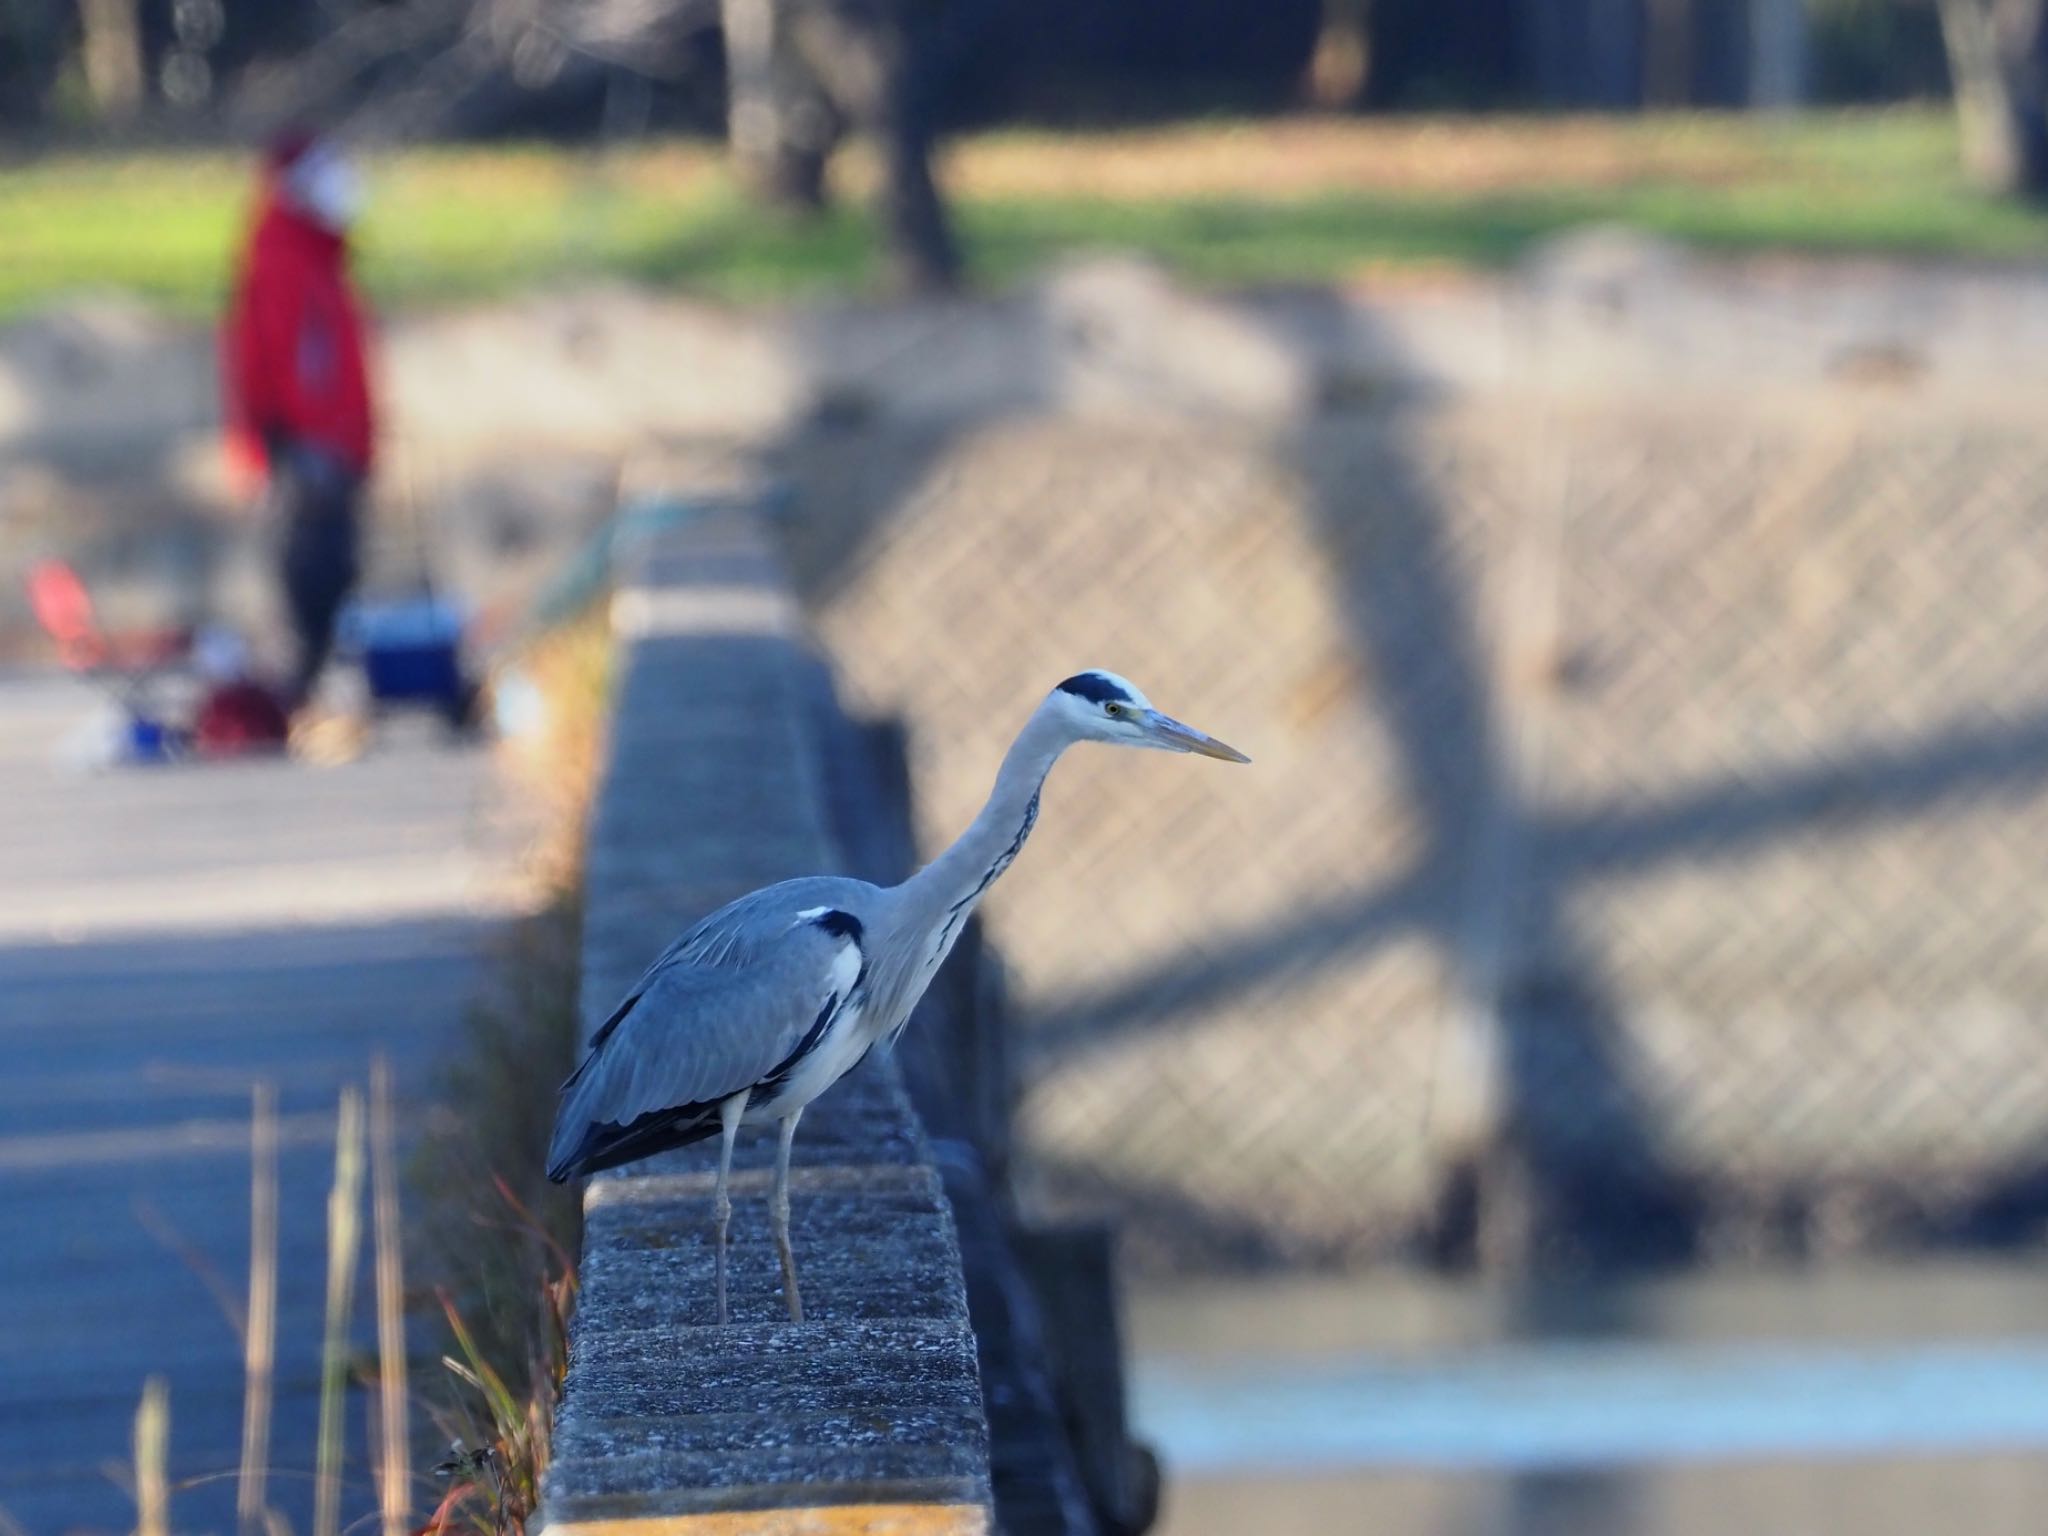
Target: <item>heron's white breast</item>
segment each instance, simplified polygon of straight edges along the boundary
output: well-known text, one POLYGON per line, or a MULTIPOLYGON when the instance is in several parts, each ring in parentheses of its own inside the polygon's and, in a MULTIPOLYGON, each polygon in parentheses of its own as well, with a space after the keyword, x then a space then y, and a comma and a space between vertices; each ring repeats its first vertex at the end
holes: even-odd
POLYGON ((855 1066, 871 1044, 872 1037, 859 1027, 864 1010, 861 999, 855 998, 841 1005, 814 1048, 798 1062, 782 1085, 772 1096, 750 1105, 742 1123, 781 1118, 809 1104, 855 1066))
POLYGON ((750 1103, 742 1124, 777 1118, 803 1107, 825 1091, 861 1059, 873 1038, 858 1027, 865 1011, 865 996, 855 990, 863 966, 859 946, 850 939, 843 941, 833 961, 828 983, 829 993, 842 999, 820 1038, 792 1070, 778 1089, 750 1103))

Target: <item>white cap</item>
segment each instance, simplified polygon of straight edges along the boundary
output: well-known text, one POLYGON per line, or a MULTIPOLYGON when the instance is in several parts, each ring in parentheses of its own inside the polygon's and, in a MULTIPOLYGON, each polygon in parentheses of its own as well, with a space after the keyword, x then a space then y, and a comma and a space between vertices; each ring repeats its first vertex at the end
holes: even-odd
POLYGON ((340 151, 323 141, 314 144, 292 164, 286 174, 285 186, 293 204, 320 225, 335 234, 344 234, 359 218, 365 199, 363 182, 353 163, 340 151))

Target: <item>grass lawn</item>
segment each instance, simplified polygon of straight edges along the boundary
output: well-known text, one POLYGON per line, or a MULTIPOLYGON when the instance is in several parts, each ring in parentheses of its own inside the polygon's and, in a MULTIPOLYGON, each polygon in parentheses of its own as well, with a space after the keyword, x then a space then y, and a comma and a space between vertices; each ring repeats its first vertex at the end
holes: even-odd
MULTIPOLYGON (((1584 221, 1622 221, 1717 251, 1833 251, 2001 260, 2048 257, 2048 214, 1978 196, 1961 182, 1950 113, 1932 108, 1782 119, 1729 116, 1323 120, 1199 123, 1147 131, 987 134, 952 145, 944 166, 976 281, 1001 286, 1073 248, 1114 247, 1148 252, 1193 281, 1228 284, 1342 279, 1374 268, 1507 263, 1544 235, 1584 221)), ((856 154, 841 168, 846 210, 803 225, 759 213, 736 193, 711 146, 661 142, 607 153, 541 147, 414 149, 373 164, 374 204, 362 234, 363 274, 385 305, 474 297, 573 274, 613 274, 740 300, 873 285, 877 268, 872 226, 860 208, 873 166, 856 154)), ((246 200, 247 163, 221 154, 58 155, 0 171, 0 316, 80 288, 121 287, 192 312, 215 308, 246 200)))

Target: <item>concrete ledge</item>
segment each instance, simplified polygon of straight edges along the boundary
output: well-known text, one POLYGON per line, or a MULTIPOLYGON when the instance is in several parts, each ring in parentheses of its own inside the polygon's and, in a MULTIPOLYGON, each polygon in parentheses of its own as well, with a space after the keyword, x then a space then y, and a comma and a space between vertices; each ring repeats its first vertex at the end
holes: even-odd
POLYGON ((856 1536, 980 1536, 989 1529, 985 1510, 961 1504, 861 1503, 774 1511, 717 1511, 621 1519, 581 1520, 553 1526, 564 1536, 856 1536))
MULTIPOLYGON (((765 1208, 775 1138, 748 1132, 736 1148, 729 1278, 734 1325, 716 1326, 710 1205, 715 1142, 601 1177, 586 1188, 582 1286, 539 1525, 556 1536, 846 1536, 968 1536, 991 1528, 988 1436, 953 1217, 938 1169, 891 1060, 874 1059, 807 1112, 795 1147, 791 1220, 808 1321, 787 1323, 765 1208)), ((583 1006, 586 1034, 677 931, 724 900, 775 880, 841 868, 821 787, 811 658, 801 649, 797 611, 754 519, 717 512, 670 531, 634 554, 613 611, 620 659, 606 777, 593 813, 586 893, 583 1006)))

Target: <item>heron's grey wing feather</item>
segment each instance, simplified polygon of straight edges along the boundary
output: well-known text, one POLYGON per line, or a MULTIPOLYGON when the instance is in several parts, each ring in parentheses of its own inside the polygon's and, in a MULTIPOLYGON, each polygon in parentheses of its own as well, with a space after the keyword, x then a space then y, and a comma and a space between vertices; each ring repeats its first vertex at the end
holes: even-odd
POLYGON ((817 876, 785 881, 742 896, 700 919, 666 948, 635 987, 635 994, 665 968, 683 962, 716 967, 743 965, 786 932, 801 912, 821 908, 844 910, 865 921, 877 890, 868 883, 842 877, 817 876))
MULTIPOLYGON (((598 1053, 624 1018, 636 1009, 641 998, 667 973, 682 966, 732 969, 754 964, 775 941, 788 934, 800 913, 822 907, 849 911, 862 919, 877 889, 863 882, 840 877, 808 877, 779 883, 745 895, 700 919, 669 945, 634 984, 590 1040, 591 1053, 598 1053)), ((590 1065, 592 1057, 586 1057, 576 1075, 590 1065)))
POLYGON ((777 887, 724 909, 683 937, 642 979, 596 1036, 583 1061, 563 1087, 550 1163, 558 1162, 590 1125, 628 1125, 643 1114, 694 1104, 713 1104, 757 1083, 780 1066, 828 1011, 844 998, 858 972, 858 950, 801 918, 806 894, 777 887), (776 890, 785 894, 775 902, 758 900, 776 890))
POLYGON ((794 943, 788 950, 768 953, 743 969, 718 969, 688 964, 672 965, 654 978, 606 1042, 591 1057, 592 1077, 602 1077, 602 1087, 592 1083, 589 1119, 622 1124, 648 1111, 687 1104, 717 1102, 758 1082, 785 1060, 832 997, 833 957, 829 941, 818 935, 819 943, 794 943))

